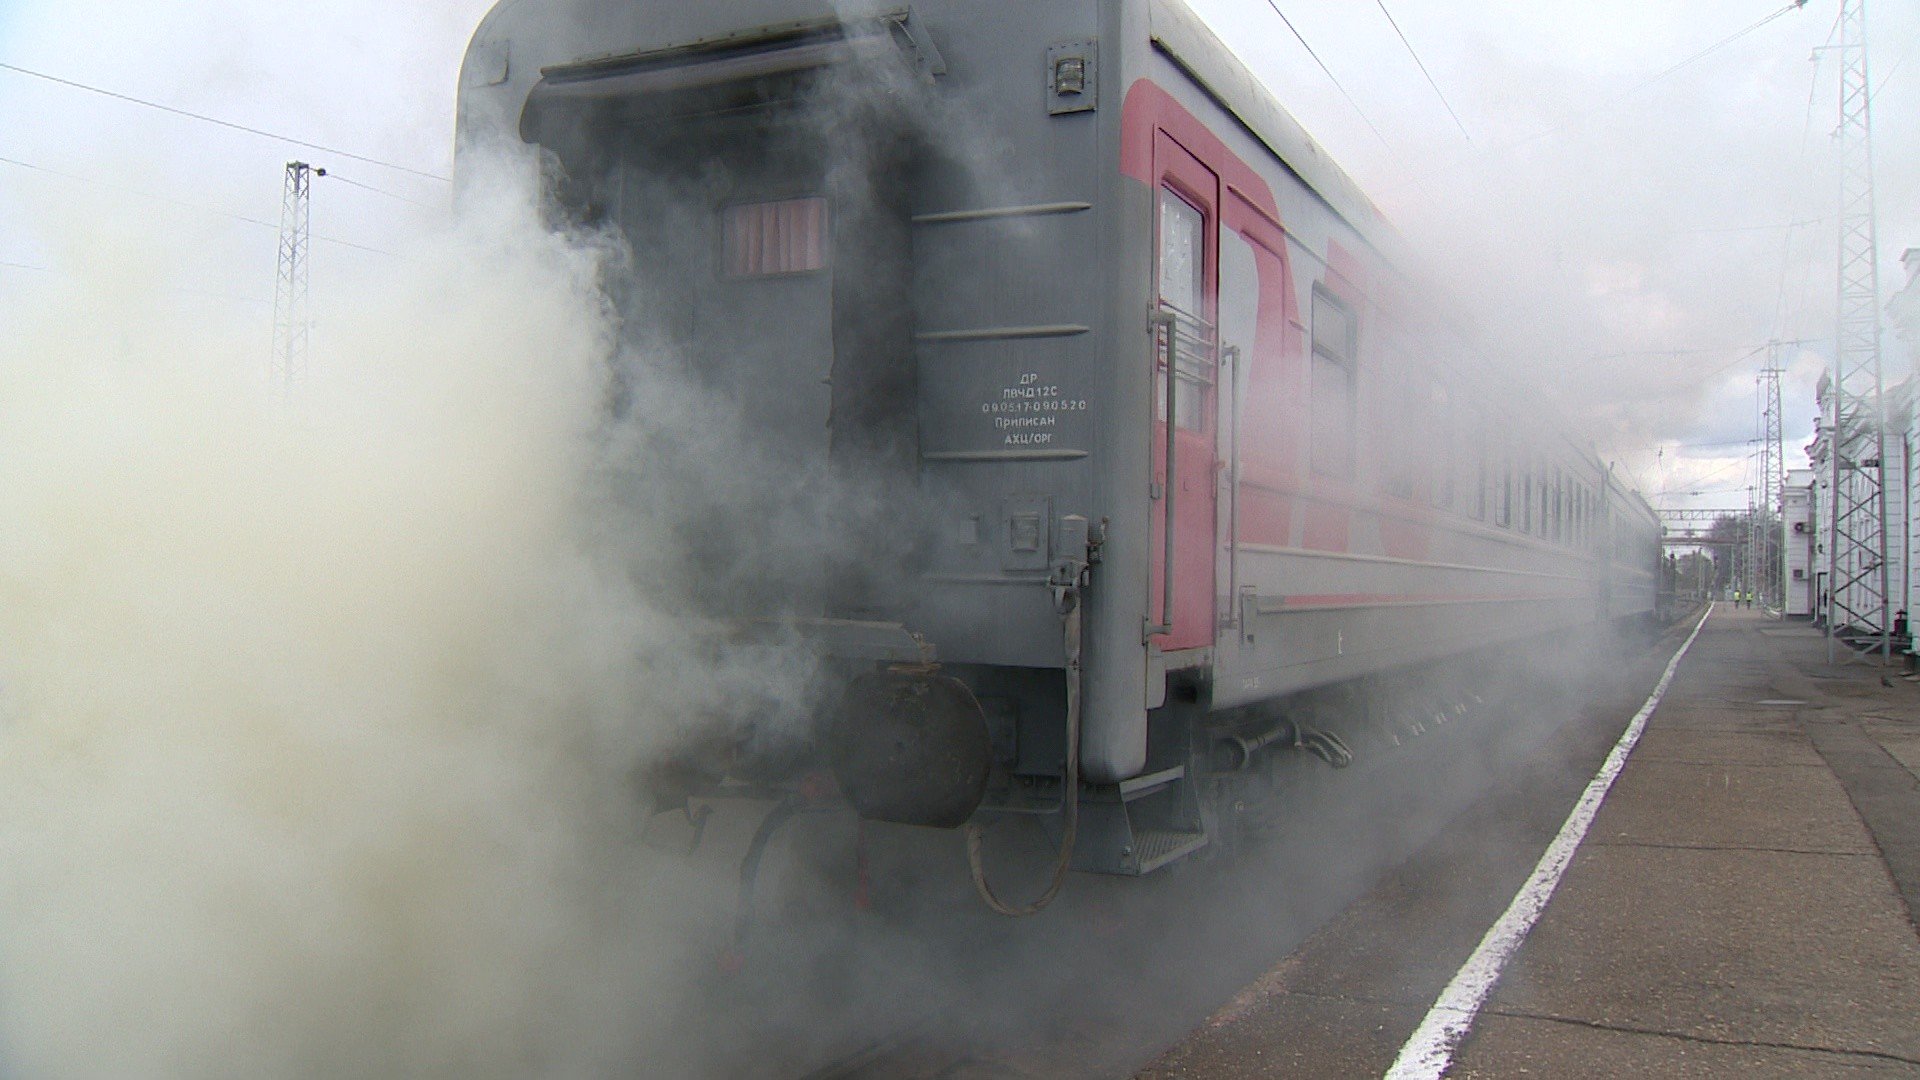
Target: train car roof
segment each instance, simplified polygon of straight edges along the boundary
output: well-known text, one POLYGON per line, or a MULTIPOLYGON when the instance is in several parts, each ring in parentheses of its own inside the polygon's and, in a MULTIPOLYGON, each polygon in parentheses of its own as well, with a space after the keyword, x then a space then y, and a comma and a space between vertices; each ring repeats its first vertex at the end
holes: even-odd
MULTIPOLYGON (((1184 0, 1149 0, 1151 43, 1254 136, 1300 181, 1402 274, 1436 281, 1382 212, 1321 146, 1184 0)), ((1603 473, 1609 466, 1590 445, 1583 446, 1577 427, 1560 418, 1548 424, 1571 449, 1603 473)), ((1657 520, 1657 514, 1638 490, 1615 487, 1632 498, 1646 519, 1657 520)), ((1462 341, 1473 342, 1478 336, 1450 315, 1447 320, 1462 341)))
POLYGON ((1378 250, 1400 262, 1406 254, 1395 230, 1362 190, 1199 16, 1182 0, 1151 0, 1149 6, 1152 43, 1272 152, 1278 161, 1378 250))
MULTIPOLYGON (((1362 190, 1199 16, 1182 0, 1146 0, 1152 46, 1168 58, 1258 140, 1311 191, 1373 247, 1408 272, 1415 268, 1406 261, 1406 248, 1384 216, 1362 190)), ((904 14, 908 8, 897 0, 841 0, 829 9, 840 20, 904 14)), ((483 19, 474 39, 478 43, 512 9, 524 6, 526 0, 501 0, 483 19)), ((588 68, 592 62, 577 57, 561 67, 588 68)))

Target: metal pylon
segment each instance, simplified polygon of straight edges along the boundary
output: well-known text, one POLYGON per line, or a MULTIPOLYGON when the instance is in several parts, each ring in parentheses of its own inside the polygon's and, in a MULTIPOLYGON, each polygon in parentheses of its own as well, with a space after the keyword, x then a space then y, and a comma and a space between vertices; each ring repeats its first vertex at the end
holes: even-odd
POLYGON ((1745 517, 1745 551, 1743 572, 1741 576, 1743 597, 1747 599, 1750 606, 1759 600, 1761 589, 1761 579, 1759 571, 1761 555, 1760 502, 1764 497, 1749 487, 1747 509, 1745 517))
POLYGON ((274 334, 270 376, 275 391, 289 397, 306 374, 311 332, 309 308, 309 256, 311 245, 311 180, 327 173, 297 160, 286 165, 274 314, 274 334))
POLYGON ((1765 603, 1770 607, 1782 607, 1785 595, 1784 569, 1781 557, 1784 548, 1784 509, 1783 505, 1784 463, 1782 376, 1776 342, 1767 366, 1760 374, 1760 393, 1762 404, 1761 445, 1761 524, 1759 572, 1765 603))
POLYGON ((1828 519, 1828 590, 1827 623, 1829 660, 1834 659, 1836 635, 1846 632, 1857 640, 1877 638, 1881 657, 1890 654, 1889 588, 1887 550, 1887 495, 1884 482, 1885 438, 1876 221, 1865 0, 1842 0, 1839 53, 1842 59, 1840 126, 1841 186, 1836 358, 1831 392, 1829 464, 1833 504, 1828 519))

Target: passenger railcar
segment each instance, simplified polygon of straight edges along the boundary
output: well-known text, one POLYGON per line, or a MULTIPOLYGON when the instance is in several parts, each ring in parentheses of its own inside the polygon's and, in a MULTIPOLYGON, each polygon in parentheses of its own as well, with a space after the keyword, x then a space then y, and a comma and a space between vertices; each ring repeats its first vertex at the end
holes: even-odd
POLYGON ((666 335, 781 460, 817 462, 899 509, 820 541, 862 572, 762 573, 702 615, 735 625, 771 619, 816 645, 831 682, 805 760, 829 763, 855 807, 881 820, 949 827, 1017 810, 1061 808, 1081 868, 1141 874, 1207 843, 1196 781, 1216 737, 1256 755, 1278 737, 1340 753, 1337 712, 1289 721, 1290 705, 1323 688, 1653 610, 1659 546, 1657 518, 1587 449, 1487 365, 1412 276, 1375 207, 1181 0, 919 0, 897 7, 809 0, 503 0, 477 31, 462 73, 459 144, 463 164, 503 137, 546 147, 568 177, 558 201, 627 235, 639 266, 672 266, 649 290, 648 340, 666 335))

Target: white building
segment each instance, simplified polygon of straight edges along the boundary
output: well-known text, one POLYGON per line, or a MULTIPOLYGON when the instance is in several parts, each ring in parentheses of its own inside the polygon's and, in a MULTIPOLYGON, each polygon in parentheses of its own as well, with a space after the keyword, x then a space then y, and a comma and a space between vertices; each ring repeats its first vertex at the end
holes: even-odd
POLYGON ((1782 561, 1784 614, 1790 618, 1811 618, 1814 614, 1816 591, 1816 552, 1817 516, 1814 512, 1815 472, 1810 469, 1795 469, 1787 472, 1781 495, 1783 511, 1782 522, 1785 537, 1782 561))
MULTIPOLYGON (((1889 518, 1899 517, 1898 523, 1889 520, 1890 532, 1896 529, 1908 541, 1901 547, 1905 555, 1901 585, 1895 588, 1890 604, 1897 611, 1913 611, 1914 601, 1920 594, 1920 534, 1915 525, 1920 522, 1920 486, 1911 482, 1920 452, 1920 431, 1915 430, 1920 411, 1914 405, 1920 398, 1920 377, 1907 372, 1888 373, 1888 381, 1899 385, 1890 393, 1887 410, 1890 422, 1888 453, 1889 518), (1893 434, 1899 433, 1900 454, 1895 452, 1893 434), (1900 470, 1897 480, 1892 470, 1896 463, 1900 470)), ((1907 342, 1909 355, 1920 360, 1920 248, 1907 248, 1901 261, 1906 272, 1905 284, 1888 302, 1887 309, 1895 332, 1907 342)))
POLYGON ((1892 297, 1887 306, 1895 329, 1908 343, 1910 349, 1916 356, 1920 356, 1920 248, 1908 248, 1903 254, 1902 263, 1907 275, 1905 286, 1892 297))
MULTIPOLYGON (((1887 497, 1888 613, 1911 611, 1920 590, 1920 485, 1911 483, 1920 450, 1920 431, 1916 431, 1916 402, 1920 400, 1920 378, 1909 371, 1888 371, 1885 406, 1886 430, 1882 477, 1887 497)), ((1833 505, 1826 424, 1816 420, 1815 439, 1806 449, 1812 469, 1788 471, 1782 494, 1785 546, 1782 563, 1786 615, 1822 619, 1826 613, 1828 527, 1833 505)), ((1893 328, 1908 344, 1910 354, 1920 360, 1920 248, 1908 248, 1902 258, 1907 280, 1886 306, 1893 328)), ((1821 418, 1830 416, 1828 397, 1832 378, 1822 377, 1818 390, 1821 418)), ((1861 596, 1849 602, 1845 605, 1857 611, 1869 606, 1861 596)))

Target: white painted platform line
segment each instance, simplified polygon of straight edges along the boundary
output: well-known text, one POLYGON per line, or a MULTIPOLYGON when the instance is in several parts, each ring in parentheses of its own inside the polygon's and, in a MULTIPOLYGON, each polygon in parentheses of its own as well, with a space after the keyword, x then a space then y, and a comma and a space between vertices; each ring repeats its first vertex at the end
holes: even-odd
POLYGON ((1439 1080, 1452 1065, 1454 1054, 1507 963, 1523 943, 1547 905, 1617 776, 1672 682, 1680 664, 1713 612, 1711 602, 1693 631, 1672 658, 1650 696, 1631 721, 1522 888, 1439 997, 1385 1075, 1386 1080, 1439 1080))

